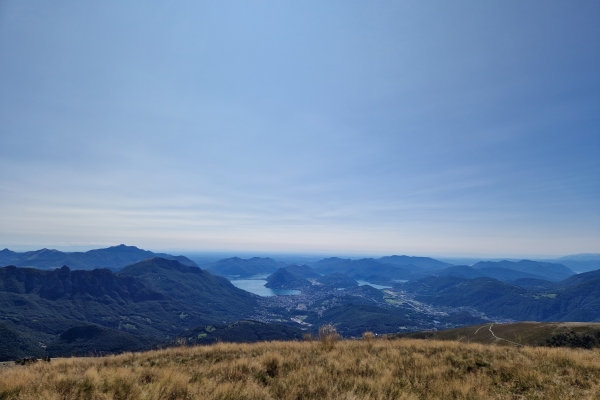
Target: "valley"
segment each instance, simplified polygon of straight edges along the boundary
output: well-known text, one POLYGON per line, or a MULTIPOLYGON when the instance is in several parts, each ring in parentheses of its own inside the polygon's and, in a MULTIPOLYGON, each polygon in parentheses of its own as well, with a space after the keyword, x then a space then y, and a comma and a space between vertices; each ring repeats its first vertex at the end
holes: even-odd
MULTIPOLYGON (((576 274, 563 265, 546 262, 522 261, 518 262, 478 263, 472 266, 454 266, 431 258, 399 256, 354 260, 338 258, 326 258, 307 265, 287 264, 268 258, 230 258, 199 267, 191 260, 185 264, 168 254, 168 258, 152 257, 121 267, 117 265, 110 269, 70 269, 67 265, 53 270, 10 266, 0 268, 0 330, 6 342, 0 348, 0 361, 27 356, 105 354, 151 349, 157 346, 172 346, 182 342, 204 344, 220 340, 242 342, 266 340, 297 340, 304 335, 315 335, 321 326, 331 324, 344 338, 359 338, 368 331, 378 335, 409 335, 415 332, 448 332, 466 326, 501 324, 498 329, 517 321, 600 323, 600 274, 596 271, 576 274)), ((125 246, 95 250, 96 257, 124 259, 125 255, 145 255, 147 251, 125 246)), ((38 253, 39 262, 46 267, 49 262, 38 253)))

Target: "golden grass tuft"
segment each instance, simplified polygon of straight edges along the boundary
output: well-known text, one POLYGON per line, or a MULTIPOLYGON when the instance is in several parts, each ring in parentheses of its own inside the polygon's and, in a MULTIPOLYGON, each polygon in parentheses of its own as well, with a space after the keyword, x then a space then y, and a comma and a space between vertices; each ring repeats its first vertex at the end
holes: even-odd
POLYGON ((600 350, 577 350, 557 348, 516 348, 466 343, 399 339, 383 340, 366 335, 365 340, 335 340, 334 344, 317 341, 291 342, 270 342, 251 344, 233 344, 219 343, 211 346, 183 347, 99 358, 56 359, 49 363, 39 363, 28 366, 16 366, 0 370, 0 400, 13 399, 256 399, 549 399, 600 399, 600 350))

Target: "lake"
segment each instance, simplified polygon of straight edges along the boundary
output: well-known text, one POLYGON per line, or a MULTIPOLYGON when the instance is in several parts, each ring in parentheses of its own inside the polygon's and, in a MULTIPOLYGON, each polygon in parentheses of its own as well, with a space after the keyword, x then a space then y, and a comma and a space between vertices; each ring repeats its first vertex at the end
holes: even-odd
MULTIPOLYGON (((268 282, 264 279, 269 275, 267 274, 253 276, 248 279, 237 279, 233 277, 229 277, 232 284, 237 287, 244 290, 258 295, 263 297, 267 297, 281 295, 296 295, 302 293, 298 290, 271 289, 264 286, 268 282)), ((380 290, 383 289, 391 288, 391 286, 378 285, 361 280, 357 280, 360 286, 367 285, 380 290)))
POLYGON ((360 286, 368 285, 376 289, 380 289, 378 290, 384 289, 391 288, 391 286, 386 286, 374 284, 363 280, 357 280, 360 286))
POLYGON ((267 281, 264 279, 233 279, 229 281, 235 286, 246 291, 256 294, 263 297, 267 297, 281 295, 296 295, 302 293, 298 290, 271 289, 264 286, 267 281))

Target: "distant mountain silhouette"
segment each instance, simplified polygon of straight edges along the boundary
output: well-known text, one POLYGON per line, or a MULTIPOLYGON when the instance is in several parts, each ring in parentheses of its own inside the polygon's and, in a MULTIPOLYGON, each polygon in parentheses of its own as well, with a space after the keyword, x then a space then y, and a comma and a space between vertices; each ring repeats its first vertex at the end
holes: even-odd
POLYGON ((579 273, 584 272, 594 271, 600 268, 600 253, 584 253, 580 254, 573 254, 559 258, 553 261, 554 262, 565 265, 574 271, 579 273))
POLYGON ((566 260, 559 262, 566 266, 575 272, 580 273, 592 271, 600 269, 600 260, 581 261, 571 260, 566 260))
POLYGON ((387 264, 391 264, 401 266, 408 266, 406 267, 414 266, 419 268, 423 270, 429 270, 427 271, 442 269, 452 265, 429 257, 402 256, 394 255, 392 256, 387 256, 379 258, 378 261, 387 264))
POLYGON ((313 264, 313 268, 318 272, 322 274, 341 273, 349 276, 355 279, 364 279, 370 276, 376 275, 391 280, 400 279, 398 280, 415 279, 424 275, 421 269, 413 265, 401 265, 387 264, 375 259, 367 258, 357 260, 345 259, 335 257, 331 257, 319 261, 313 264))
POLYGON ((134 246, 126 246, 122 244, 121 245, 100 249, 91 250, 86 252, 73 252, 69 253, 56 250, 44 249, 21 253, 14 252, 7 249, 0 251, 0 266, 12 265, 22 267, 30 267, 40 269, 49 269, 58 268, 64 265, 68 266, 72 270, 89 270, 101 268, 106 268, 114 271, 119 270, 128 265, 150 258, 159 257, 180 261, 183 265, 193 266, 197 266, 193 261, 183 256, 174 256, 169 254, 159 253, 154 253, 150 251, 140 249, 134 246))
POLYGON ((322 275, 318 273, 312 268, 307 265, 300 265, 292 264, 284 267, 284 269, 296 275, 306 279, 311 278, 318 278, 322 275))
POLYGON ((592 281, 596 281, 600 279, 600 270, 593 271, 577 274, 555 284, 556 287, 562 288, 566 288, 578 285, 587 283, 592 281))
POLYGON ((567 255, 556 260, 561 261, 566 261, 570 260, 575 261, 600 261, 600 253, 579 253, 581 254, 567 255))
POLYGON ((579 254, 562 257, 554 261, 555 262, 560 263, 568 267, 574 271, 579 273, 592 271, 600 269, 600 254, 596 253, 582 253, 584 254, 579 254))
POLYGON ((432 273, 436 276, 453 276, 471 279, 483 277, 493 278, 503 282, 510 282, 519 279, 524 279, 528 278, 533 279, 545 279, 544 276, 517 271, 512 269, 496 267, 489 267, 477 269, 469 266, 454 266, 441 269, 432 273))
POLYGON ((494 268, 503 268, 535 275, 539 278, 546 279, 552 281, 559 281, 567 278, 575 274, 572 270, 561 264, 552 263, 527 260, 522 260, 517 262, 505 261, 494 262, 486 261, 479 262, 471 266, 475 269, 494 268))
POLYGON ((280 268, 285 267, 285 263, 276 261, 270 258, 265 258, 255 257, 248 259, 242 259, 238 257, 232 257, 215 262, 204 266, 210 272, 217 275, 227 276, 246 277, 262 274, 269 274, 274 272, 280 268))

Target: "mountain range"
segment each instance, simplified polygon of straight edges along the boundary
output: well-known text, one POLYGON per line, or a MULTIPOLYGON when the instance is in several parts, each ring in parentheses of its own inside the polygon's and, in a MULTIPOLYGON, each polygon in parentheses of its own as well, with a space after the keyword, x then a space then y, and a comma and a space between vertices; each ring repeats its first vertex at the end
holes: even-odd
POLYGON ((186 327, 199 325, 212 322, 193 309, 161 293, 151 289, 135 277, 118 275, 106 269, 72 271, 66 266, 52 271, 48 271, 10 266, 0 269, 0 303, 2 322, 16 326, 38 337, 39 341, 46 342, 49 336, 58 335, 70 327, 83 323, 92 323, 115 329, 130 331, 149 336, 164 337, 186 327))
POLYGON ((316 271, 322 274, 341 273, 356 279, 368 280, 369 277, 384 277, 390 280, 401 280, 414 279, 423 276, 423 269, 412 264, 393 264, 370 258, 366 258, 357 260, 345 259, 334 257, 326 258, 315 263, 312 266, 316 271))
POLYGON ((150 251, 140 249, 134 246, 126 246, 122 244, 121 245, 100 249, 91 250, 86 252, 73 252, 69 253, 51 249, 44 249, 20 253, 5 249, 0 252, 0 266, 6 266, 11 265, 21 267, 31 267, 39 269, 48 269, 59 268, 66 265, 73 270, 89 270, 101 268, 109 269, 115 271, 119 270, 128 265, 147 259, 157 257, 168 259, 176 260, 185 265, 192 266, 197 266, 195 262, 184 256, 175 256, 163 253, 154 253, 150 251))
POLYGON ((491 316, 513 319, 519 321, 567 321, 600 322, 600 273, 596 271, 575 275, 560 282, 552 283, 540 290, 530 289, 489 278, 481 278, 469 279, 453 276, 427 277, 420 280, 404 284, 403 289, 414 294, 416 300, 438 306, 461 307, 473 307, 491 316))
POLYGON ((552 261, 560 263, 579 273, 592 271, 600 269, 600 254, 588 253, 583 254, 579 254, 566 256, 552 261))
MULTIPOLYGON (((431 275, 446 275, 468 277, 491 277, 505 282, 526 278, 542 279, 559 282, 575 273, 566 266, 555 262, 547 262, 523 260, 517 262, 507 261, 490 262, 486 261, 479 262, 471 266, 457 266, 431 258, 393 255, 379 258, 365 258, 356 260, 333 257, 323 259, 310 265, 296 266, 288 266, 284 263, 270 258, 255 257, 248 259, 233 257, 220 260, 203 266, 207 270, 214 275, 240 278, 271 274, 280 268, 294 268, 293 273, 306 278, 335 273, 342 273, 352 278, 381 283, 397 280, 414 280, 431 275), (300 272, 303 267, 310 277, 300 272), (481 271, 473 271, 466 268, 470 268, 481 271)), ((0 266, 14 265, 20 267, 30 267, 40 269, 54 269, 66 265, 72 270, 88 270, 103 268, 118 271, 127 266, 148 259, 158 257, 166 259, 176 260, 185 265, 197 267, 195 262, 186 257, 148 251, 132 246, 119 245, 85 252, 62 252, 57 250, 45 249, 20 253, 5 249, 0 252, 0 266)), ((563 257, 564 263, 600 263, 600 257, 592 254, 563 257)))
POLYGON ((184 330, 209 324, 222 324, 246 318, 255 308, 257 296, 237 288, 224 278, 213 276, 200 268, 183 265, 179 261, 154 258, 126 267, 117 274, 107 269, 83 270, 71 270, 66 266, 50 271, 10 266, 0 269, 0 324, 12 332, 17 331, 33 341, 48 344, 73 327, 92 324, 117 331, 127 332, 143 339, 154 338, 158 340, 166 340, 184 330))
POLYGON ((436 271, 432 274, 435 276, 451 276, 469 279, 473 279, 483 277, 493 278, 503 282, 508 282, 520 279, 536 279, 546 281, 545 276, 526 273, 505 268, 490 267, 486 268, 476 269, 472 267, 461 265, 446 268, 436 271))
POLYGON ((516 262, 507 261, 491 262, 478 262, 471 267, 478 270, 482 270, 492 268, 501 268, 524 273, 532 276, 527 277, 544 278, 553 281, 559 281, 567 278, 575 274, 572 270, 561 264, 537 261, 523 260, 516 262))
POLYGON ((298 339, 303 331, 315 333, 321 324, 332 323, 344 336, 359 336, 366 330, 383 333, 452 327, 494 320, 577 321, 600 322, 600 270, 577 274, 562 264, 527 260, 488 262, 456 266, 426 257, 394 256, 354 260, 332 257, 305 265, 290 265, 268 258, 228 258, 199 268, 191 260, 177 256, 157 257, 151 252, 124 245, 82 253, 65 253, 42 250, 28 253, 0 252, 24 263, 40 263, 40 268, 9 266, 0 268, 0 359, 43 354, 56 356, 98 354, 153 348, 157 345, 172 345, 180 341, 199 344, 223 340, 248 341, 269 338, 298 339), (235 287, 226 277, 249 277, 268 274, 266 287, 277 289, 297 289, 303 292, 298 296, 263 298, 235 287), (52 265, 70 255, 82 269, 64 265, 56 269, 52 265), (357 280, 385 284, 389 289, 383 291, 367 285, 359 287, 357 280), (102 263, 111 267, 87 270, 93 263, 102 263), (122 266, 129 259, 138 260, 122 266))
POLYGON ((396 280, 416 280, 426 276, 436 275, 441 276, 456 276, 468 278, 489 277, 503 281, 510 281, 522 278, 530 278, 543 279, 551 281, 559 281, 575 274, 572 270, 561 264, 527 260, 517 261, 479 262, 470 267, 465 265, 456 266, 426 257, 390 256, 377 259, 367 258, 357 260, 345 259, 334 257, 321 260, 312 265, 315 271, 322 274, 328 274, 333 272, 342 273, 356 279, 377 283, 392 282, 396 280))

